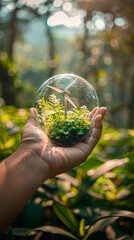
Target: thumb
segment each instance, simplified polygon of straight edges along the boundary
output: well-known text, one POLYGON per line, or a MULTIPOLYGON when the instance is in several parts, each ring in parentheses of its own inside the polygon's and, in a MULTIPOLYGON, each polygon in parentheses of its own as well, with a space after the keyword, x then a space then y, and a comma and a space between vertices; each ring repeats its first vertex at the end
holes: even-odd
POLYGON ((38 125, 35 117, 36 111, 36 109, 32 108, 30 108, 30 110, 28 118, 26 122, 26 125, 24 126, 36 126, 37 128, 38 125))

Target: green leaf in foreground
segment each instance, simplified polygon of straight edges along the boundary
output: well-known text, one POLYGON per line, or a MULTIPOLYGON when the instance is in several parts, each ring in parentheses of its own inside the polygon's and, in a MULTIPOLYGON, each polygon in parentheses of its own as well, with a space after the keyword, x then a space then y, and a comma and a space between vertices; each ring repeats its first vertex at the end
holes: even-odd
POLYGON ((96 169, 95 173, 92 173, 94 174, 90 177, 89 182, 91 186, 100 176, 104 175, 104 173, 108 172, 117 167, 119 167, 127 163, 128 161, 128 159, 126 158, 122 159, 119 159, 109 160, 102 165, 96 169))
POLYGON ((120 217, 126 217, 133 218, 134 220, 134 213, 129 211, 116 211, 118 212, 114 212, 109 215, 104 216, 95 220, 93 224, 90 226, 88 231, 87 234, 83 240, 85 240, 92 234, 104 228, 109 225, 115 221, 120 217))
POLYGON ((69 232, 57 227, 53 226, 41 226, 43 227, 40 227, 33 229, 33 231, 37 231, 50 232, 50 233, 63 235, 73 239, 78 240, 73 234, 69 233, 69 232))
POLYGON ((80 232, 80 236, 84 236, 85 234, 85 219, 83 217, 80 222, 79 231, 80 232))
POLYGON ((13 230, 13 235, 16 236, 22 236, 23 237, 27 235, 35 235, 35 231, 30 228, 15 228, 11 229, 13 230))
POLYGON ((73 230, 78 232, 79 230, 79 226, 77 220, 71 210, 59 202, 58 201, 54 201, 53 206, 54 210, 56 214, 65 225, 69 228, 73 230))
POLYGON ((100 158, 93 155, 94 156, 90 156, 87 160, 87 161, 83 163, 80 167, 86 171, 86 172, 91 169, 94 169, 105 163, 104 160, 103 160, 100 158))
MULTIPOLYGON (((23 236, 23 237, 30 235, 35 235, 37 231, 48 232, 52 233, 53 234, 57 234, 66 236, 73 239, 78 240, 74 235, 68 232, 63 229, 59 228, 60 227, 51 226, 45 225, 47 226, 42 226, 34 229, 18 228, 13 229, 13 232, 15 236, 23 236)), ((26 238, 22 238, 24 239, 26 238)))

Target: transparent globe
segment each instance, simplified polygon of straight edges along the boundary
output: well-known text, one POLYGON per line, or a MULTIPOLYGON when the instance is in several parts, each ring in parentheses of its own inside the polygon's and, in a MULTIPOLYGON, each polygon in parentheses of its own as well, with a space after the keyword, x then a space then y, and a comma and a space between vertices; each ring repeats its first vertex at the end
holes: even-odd
POLYGON ((90 121, 90 112, 99 105, 99 101, 95 90, 91 84, 87 81, 81 77, 76 75, 66 73, 68 74, 60 74, 52 77, 43 83, 40 87, 36 94, 34 101, 35 115, 39 125, 45 132, 50 139, 54 142, 61 145, 69 146, 77 143, 81 141, 90 134, 92 129, 92 125, 90 121))

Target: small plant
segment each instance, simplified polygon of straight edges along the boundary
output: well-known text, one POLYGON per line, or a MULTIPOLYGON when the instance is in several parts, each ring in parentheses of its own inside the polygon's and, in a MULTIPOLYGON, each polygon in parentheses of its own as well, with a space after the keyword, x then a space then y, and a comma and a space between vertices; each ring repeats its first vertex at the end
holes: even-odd
MULTIPOLYGON (((80 108, 80 109, 76 108, 72 111, 64 112, 64 106, 60 103, 60 99, 56 99, 58 98, 53 94, 49 96, 49 100, 50 101, 46 102, 43 97, 41 101, 39 99, 38 104, 39 109, 40 107, 40 113, 38 117, 39 121, 43 119, 43 121, 44 125, 42 127, 50 139, 53 141, 63 145, 69 145, 74 144, 82 140, 89 134, 91 130, 90 123, 87 118, 88 110, 85 105, 80 108)), ((70 102, 70 97, 69 100, 70 102)))
POLYGON ((76 118, 73 120, 68 120, 60 119, 56 120, 51 128, 49 138, 64 145, 68 145, 77 143, 78 142, 84 138, 89 134, 91 128, 89 123, 87 120, 79 119, 81 118, 76 118))

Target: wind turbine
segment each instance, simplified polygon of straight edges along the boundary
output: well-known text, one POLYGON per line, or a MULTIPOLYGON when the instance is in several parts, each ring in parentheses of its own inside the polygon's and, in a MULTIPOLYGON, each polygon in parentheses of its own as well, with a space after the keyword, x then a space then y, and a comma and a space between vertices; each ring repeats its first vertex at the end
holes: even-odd
POLYGON ((73 101, 71 100, 69 96, 70 92, 68 91, 71 86, 72 86, 74 82, 76 82, 78 78, 75 79, 68 85, 67 86, 64 90, 59 89, 52 86, 47 85, 47 87, 48 87, 56 91, 56 92, 64 94, 64 98, 65 112, 65 120, 67 117, 67 100, 73 107, 77 108, 73 101))

